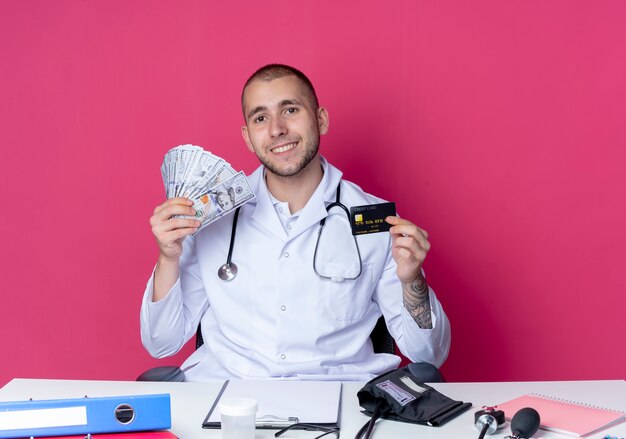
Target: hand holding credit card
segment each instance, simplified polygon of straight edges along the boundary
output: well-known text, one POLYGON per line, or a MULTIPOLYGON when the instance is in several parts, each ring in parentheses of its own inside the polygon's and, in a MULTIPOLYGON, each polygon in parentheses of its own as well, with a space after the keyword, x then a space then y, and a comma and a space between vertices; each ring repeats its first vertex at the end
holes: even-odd
POLYGON ((396 209, 394 201, 384 203, 359 206, 354 206, 350 208, 350 222, 353 235, 357 235, 389 231, 391 225, 385 221, 386 216, 396 216, 396 209))

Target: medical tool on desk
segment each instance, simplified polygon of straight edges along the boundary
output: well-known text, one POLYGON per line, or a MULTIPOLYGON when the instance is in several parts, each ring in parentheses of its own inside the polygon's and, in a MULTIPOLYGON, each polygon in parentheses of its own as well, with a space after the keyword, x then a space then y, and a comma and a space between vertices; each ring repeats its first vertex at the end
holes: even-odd
POLYGON ((371 380, 357 393, 359 404, 363 409, 363 413, 371 417, 356 434, 355 439, 371 439, 376 422, 378 418, 436 427, 441 426, 460 415, 471 407, 471 403, 451 399, 417 378, 412 371, 414 364, 409 365, 390 371, 371 380))
MULTIPOLYGON (((346 231, 350 233, 350 215, 347 208, 340 200, 340 185, 338 185, 336 192, 336 200, 325 208, 329 215, 321 220, 313 259, 313 270, 318 277, 335 281, 354 280, 360 276, 362 271, 362 261, 358 244, 355 236, 350 235, 354 244, 355 254, 350 256, 357 255, 351 263, 341 263, 334 262, 330 272, 324 272, 324 268, 318 265, 318 253, 321 253, 320 246, 320 240, 328 218, 331 217, 331 209, 338 208, 345 213, 345 223, 347 227, 346 231), (350 272, 346 271, 346 265, 349 270, 357 266, 354 262, 358 259, 358 271, 355 269, 350 272), (345 270, 342 273, 341 269, 345 270)), ((218 270, 218 277, 224 281, 231 281, 237 276, 238 270, 237 266, 232 260, 233 251, 238 218, 240 207, 235 210, 232 228, 228 254, 226 262, 218 270)), ((327 266, 332 264, 326 264, 327 266)))
POLYGON ((530 407, 525 407, 516 412, 511 421, 511 425, 512 435, 505 438, 506 439, 516 439, 531 438, 538 430, 540 423, 540 415, 536 410, 530 407))
POLYGON ((485 407, 481 410, 476 412, 474 417, 475 421, 475 426, 480 432, 478 439, 483 439, 486 434, 492 435, 499 429, 503 427, 506 423, 504 412, 501 410, 497 410, 497 407, 485 407))
POLYGON ((338 439, 340 436, 340 428, 337 426, 328 426, 316 424, 302 423, 296 423, 288 426, 280 430, 273 435, 277 438, 284 434, 293 429, 301 429, 309 431, 318 431, 322 433, 312 439, 320 439, 325 436, 334 435, 334 437, 338 439))

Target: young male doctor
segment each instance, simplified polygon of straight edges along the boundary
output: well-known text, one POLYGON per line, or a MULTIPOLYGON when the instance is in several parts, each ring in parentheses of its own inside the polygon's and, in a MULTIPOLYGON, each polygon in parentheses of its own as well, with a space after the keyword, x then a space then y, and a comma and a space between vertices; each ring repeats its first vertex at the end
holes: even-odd
POLYGON ((343 208, 326 209, 337 200, 347 208, 384 202, 342 178, 342 173, 319 155, 320 136, 329 130, 329 112, 319 105, 315 91, 307 76, 289 66, 272 64, 257 70, 245 84, 241 98, 245 124, 241 131, 249 150, 257 155, 262 164, 248 179, 257 197, 241 207, 236 224, 236 235, 232 247, 232 260, 238 267, 236 278, 225 282, 218 275, 218 269, 227 260, 234 215, 228 215, 191 236, 201 224, 197 219, 172 218, 176 215, 194 215, 190 199, 172 198, 157 207, 150 220, 161 254, 145 291, 141 312, 141 337, 148 352, 158 358, 175 354, 194 335, 200 322, 204 343, 182 365, 186 381, 234 378, 284 378, 365 381, 399 366, 400 358, 391 354, 374 354, 369 336, 379 317, 383 315, 400 351, 413 362, 428 362, 438 367, 447 359, 450 343, 450 325, 440 303, 422 275, 422 266, 430 247, 427 233, 407 220, 392 215, 385 220, 393 226, 388 232, 352 236, 343 208), (319 235, 320 221, 327 217, 329 230, 319 235))

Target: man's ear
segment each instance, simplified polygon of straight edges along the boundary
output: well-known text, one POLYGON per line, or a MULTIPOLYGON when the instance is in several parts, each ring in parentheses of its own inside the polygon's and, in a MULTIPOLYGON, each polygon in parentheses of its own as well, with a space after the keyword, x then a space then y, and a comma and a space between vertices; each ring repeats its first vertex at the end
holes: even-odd
POLYGON ((320 134, 326 134, 328 130, 329 126, 329 118, 328 111, 323 107, 319 107, 317 111, 317 114, 319 130, 320 134))
POLYGON ((241 127, 241 133, 244 140, 250 152, 255 152, 253 147, 251 143, 247 127, 245 125, 241 127))

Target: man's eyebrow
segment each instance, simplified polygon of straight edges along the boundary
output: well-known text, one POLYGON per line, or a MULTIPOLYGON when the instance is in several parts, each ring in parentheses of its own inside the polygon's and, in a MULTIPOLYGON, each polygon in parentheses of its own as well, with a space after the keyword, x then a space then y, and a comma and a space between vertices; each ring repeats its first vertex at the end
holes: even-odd
POLYGON ((255 115, 257 113, 268 110, 267 109, 267 107, 263 106, 259 106, 255 107, 248 113, 247 118, 249 119, 255 115))
POLYGON ((288 106, 291 105, 297 105, 301 106, 303 105, 302 102, 297 99, 287 99, 282 101, 281 101, 279 105, 282 107, 288 106))
MULTIPOLYGON (((279 105, 282 109, 282 107, 291 106, 289 105, 303 106, 304 105, 300 100, 296 99, 286 99, 279 102, 279 105)), ((251 118, 256 114, 260 112, 267 111, 267 107, 265 106, 257 106, 252 109, 248 114, 247 118, 249 119, 251 118)))

